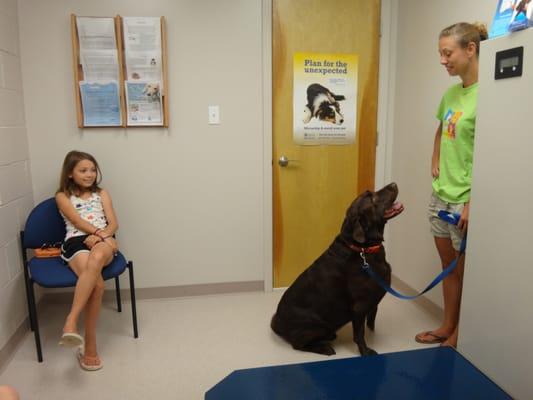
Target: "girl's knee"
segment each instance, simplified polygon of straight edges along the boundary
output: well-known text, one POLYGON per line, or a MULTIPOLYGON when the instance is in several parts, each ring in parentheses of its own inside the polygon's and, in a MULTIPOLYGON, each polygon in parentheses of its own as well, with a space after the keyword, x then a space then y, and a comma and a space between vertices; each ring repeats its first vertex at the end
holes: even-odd
POLYGON ((95 284, 94 290, 98 291, 96 292, 102 292, 102 294, 105 288, 105 285, 103 279, 98 279, 95 284))
POLYGON ((1 386, 0 387, 0 399, 5 400, 3 399, 10 400, 18 400, 19 398, 17 391, 12 387, 7 385, 3 385, 1 386))
POLYGON ((96 264, 102 267, 105 266, 106 262, 110 259, 111 255, 112 255, 110 249, 101 246, 106 246, 104 245, 100 245, 94 247, 90 254, 89 263, 90 264, 96 264))

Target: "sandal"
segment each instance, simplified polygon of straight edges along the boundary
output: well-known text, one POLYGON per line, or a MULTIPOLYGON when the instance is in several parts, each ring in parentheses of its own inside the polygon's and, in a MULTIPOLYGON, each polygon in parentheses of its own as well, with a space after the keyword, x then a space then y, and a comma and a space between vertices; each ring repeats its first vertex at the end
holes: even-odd
POLYGON ((84 344, 84 340, 82 336, 77 333, 73 332, 69 332, 71 333, 63 333, 59 343, 60 346, 69 347, 74 347, 81 346, 84 344))
POLYGON ((103 368, 103 365, 101 361, 98 356, 90 357, 92 356, 85 356, 83 350, 80 348, 78 348, 76 356, 79 364, 82 369, 88 371, 95 371, 99 370, 103 368), (89 360, 98 363, 92 364, 87 364, 85 360, 89 360))
POLYGON ((437 335, 431 331, 426 331, 421 333, 420 333, 415 336, 415 341, 419 343, 426 344, 433 344, 442 343, 448 339, 448 337, 442 336, 437 335), (429 335, 429 338, 425 338, 423 337, 428 337, 429 335))

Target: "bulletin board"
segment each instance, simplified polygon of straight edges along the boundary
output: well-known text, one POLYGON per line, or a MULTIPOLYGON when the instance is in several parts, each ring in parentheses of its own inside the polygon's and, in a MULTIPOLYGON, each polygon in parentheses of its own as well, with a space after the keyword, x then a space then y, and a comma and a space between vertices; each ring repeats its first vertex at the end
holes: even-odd
POLYGON ((84 17, 71 14, 71 34, 73 53, 73 70, 78 128, 116 127, 169 127, 168 106, 168 91, 166 41, 166 29, 164 17, 84 17))

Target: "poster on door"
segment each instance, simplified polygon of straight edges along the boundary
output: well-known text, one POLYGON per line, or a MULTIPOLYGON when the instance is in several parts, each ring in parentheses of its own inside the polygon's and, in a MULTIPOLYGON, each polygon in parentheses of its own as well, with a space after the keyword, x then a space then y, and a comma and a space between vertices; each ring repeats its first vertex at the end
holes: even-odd
POLYGON ((341 145, 355 143, 357 99, 358 55, 351 54, 295 53, 293 63, 293 138, 295 143, 299 145, 341 145))

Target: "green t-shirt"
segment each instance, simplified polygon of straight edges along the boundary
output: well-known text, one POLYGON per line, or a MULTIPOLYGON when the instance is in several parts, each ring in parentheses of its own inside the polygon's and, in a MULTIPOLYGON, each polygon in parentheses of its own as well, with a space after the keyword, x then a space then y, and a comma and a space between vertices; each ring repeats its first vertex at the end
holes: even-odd
POLYGON ((442 131, 440 147, 440 175, 433 180, 433 189, 439 198, 450 203, 464 203, 469 201, 471 188, 473 155, 478 87, 478 82, 465 89, 461 83, 449 88, 442 98, 436 116, 442 124, 442 131))

